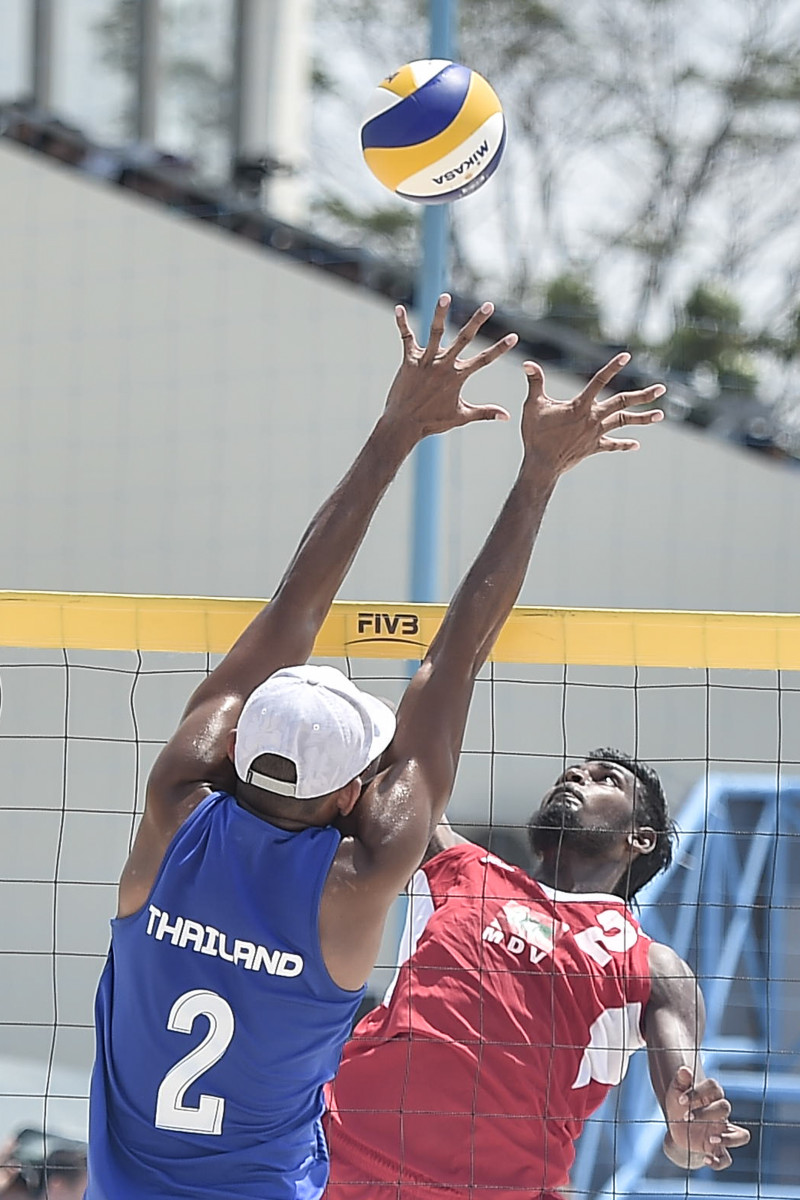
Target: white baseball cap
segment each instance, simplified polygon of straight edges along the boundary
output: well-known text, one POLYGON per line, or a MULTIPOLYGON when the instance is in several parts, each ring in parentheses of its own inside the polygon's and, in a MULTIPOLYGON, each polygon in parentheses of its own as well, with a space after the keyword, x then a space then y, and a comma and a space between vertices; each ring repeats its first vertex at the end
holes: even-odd
POLYGON ((342 672, 330 666, 301 665, 277 671, 248 696, 237 724, 234 757, 236 773, 242 781, 282 795, 305 799, 317 798, 339 789, 360 774, 391 743, 396 727, 395 715, 383 702, 356 687, 342 672), (253 770, 252 763, 264 753, 285 757, 295 765, 297 776, 295 784, 277 780, 253 770))

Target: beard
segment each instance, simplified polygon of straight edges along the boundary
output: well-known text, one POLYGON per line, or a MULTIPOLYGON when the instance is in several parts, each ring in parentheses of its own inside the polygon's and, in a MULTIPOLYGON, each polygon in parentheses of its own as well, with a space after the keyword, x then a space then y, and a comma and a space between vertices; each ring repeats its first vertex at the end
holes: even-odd
POLYGON ((562 848, 576 851, 589 858, 605 856, 611 843, 620 834, 607 828, 585 827, 581 824, 582 810, 571 804, 567 798, 554 797, 545 807, 532 814, 527 827, 529 843, 532 851, 539 859, 554 852, 558 853, 562 848))

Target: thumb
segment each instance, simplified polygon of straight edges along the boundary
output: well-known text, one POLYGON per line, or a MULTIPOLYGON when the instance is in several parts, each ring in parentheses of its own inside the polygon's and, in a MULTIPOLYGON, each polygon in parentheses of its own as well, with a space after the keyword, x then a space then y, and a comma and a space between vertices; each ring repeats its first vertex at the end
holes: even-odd
POLYGON ((497 405, 475 405, 463 404, 463 413, 467 423, 478 421, 509 421, 510 415, 506 409, 497 405))
POLYGON ((523 371, 527 377, 528 385, 528 392, 527 399, 539 398, 544 395, 545 381, 543 369, 535 362, 528 360, 523 363, 523 371))
POLYGON ((692 1089, 694 1081, 691 1069, 687 1065, 682 1065, 676 1072, 671 1082, 670 1087, 678 1097, 680 1103, 687 1103, 686 1094, 692 1089))

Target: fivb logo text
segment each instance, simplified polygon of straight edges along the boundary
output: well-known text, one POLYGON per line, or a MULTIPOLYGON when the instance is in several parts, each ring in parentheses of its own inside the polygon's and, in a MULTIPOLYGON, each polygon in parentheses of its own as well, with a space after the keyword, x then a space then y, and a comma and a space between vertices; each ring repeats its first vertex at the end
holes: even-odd
POLYGON ((391 637, 410 638, 419 635, 419 620, 417 615, 412 613, 400 613, 392 614, 377 612, 358 612, 357 617, 357 631, 359 635, 372 635, 380 637, 391 637))

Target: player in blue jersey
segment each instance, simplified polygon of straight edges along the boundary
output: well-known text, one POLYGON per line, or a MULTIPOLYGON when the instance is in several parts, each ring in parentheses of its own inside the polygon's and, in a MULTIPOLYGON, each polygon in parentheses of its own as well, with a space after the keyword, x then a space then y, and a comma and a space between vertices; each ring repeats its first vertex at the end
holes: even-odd
MULTIPOLYGON (((97 1057, 92 1081, 88 1200, 164 1200, 175 1197, 277 1200, 317 1200, 325 1185, 329 1163, 321 1129, 322 1087, 333 1075, 378 949, 389 908, 421 859, 452 788, 474 680, 519 591, 550 489, 536 483, 536 455, 530 453, 492 535, 459 590, 429 652, 406 693, 399 717, 331 669, 305 666, 317 634, 377 505, 404 458, 422 437, 473 421, 507 416, 497 407, 469 408, 459 396, 463 381, 515 344, 513 334, 468 361, 458 357, 488 318, 492 306, 479 309, 446 351, 440 348, 449 298, 441 298, 426 349, 414 341, 403 309, 397 310, 404 358, 378 423, 350 471, 312 522, 271 601, 189 702, 183 721, 151 771, 144 815, 120 884, 119 909, 96 1003, 97 1057), (372 779, 362 792, 362 771, 372 779)), ((656 389, 599 402, 595 397, 626 360, 618 356, 570 407, 543 401, 539 368, 527 364, 538 434, 544 448, 572 455, 634 445, 605 436, 623 422, 650 423, 654 413, 626 414, 626 405, 655 399, 656 389)))

